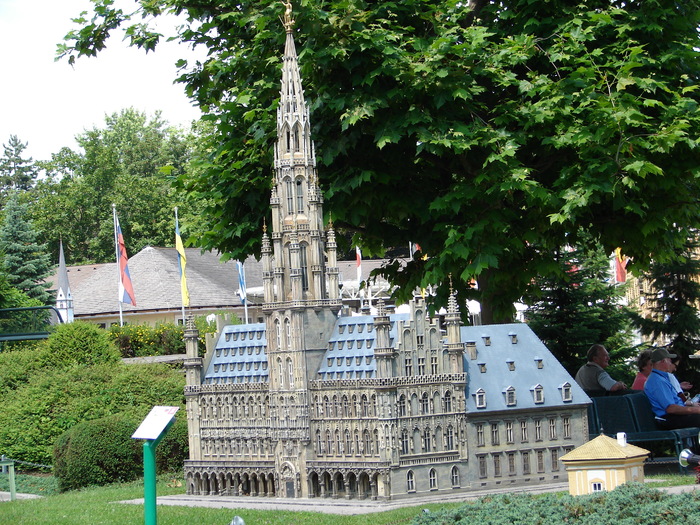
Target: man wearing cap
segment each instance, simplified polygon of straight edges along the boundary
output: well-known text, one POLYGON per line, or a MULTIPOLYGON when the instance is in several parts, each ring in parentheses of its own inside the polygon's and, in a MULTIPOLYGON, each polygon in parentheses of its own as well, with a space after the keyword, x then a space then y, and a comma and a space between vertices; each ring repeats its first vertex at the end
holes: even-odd
POLYGON ((588 362, 580 368, 576 375, 575 380, 589 395, 602 394, 606 392, 612 392, 625 389, 626 385, 622 382, 614 380, 604 369, 608 366, 610 358, 607 350, 602 344, 595 344, 590 347, 587 353, 588 362))
POLYGON ((657 348, 651 354, 652 370, 645 384, 644 390, 650 402, 659 427, 666 430, 693 427, 700 427, 700 406, 686 406, 678 391, 669 378, 669 373, 675 369, 671 360, 676 358, 677 356, 668 352, 667 348, 657 348))

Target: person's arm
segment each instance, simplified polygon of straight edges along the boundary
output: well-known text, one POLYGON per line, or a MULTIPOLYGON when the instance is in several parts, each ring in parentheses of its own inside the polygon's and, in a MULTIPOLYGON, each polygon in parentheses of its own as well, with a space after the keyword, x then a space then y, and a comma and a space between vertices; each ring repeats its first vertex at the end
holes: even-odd
POLYGON ((671 404, 666 407, 666 413, 669 414, 677 415, 700 414, 700 406, 683 406, 675 404, 671 404))
POLYGON ((624 382, 614 380, 607 372, 600 368, 596 378, 598 383, 604 390, 611 391, 616 391, 627 388, 624 382))

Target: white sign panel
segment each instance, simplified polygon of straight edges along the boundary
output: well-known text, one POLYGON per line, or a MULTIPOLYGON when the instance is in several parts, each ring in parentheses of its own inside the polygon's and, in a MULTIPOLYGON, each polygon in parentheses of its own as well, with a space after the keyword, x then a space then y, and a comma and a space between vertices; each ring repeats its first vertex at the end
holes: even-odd
POLYGON ((142 439, 153 440, 157 439, 166 427, 174 417, 180 407, 162 406, 155 406, 133 434, 131 438, 138 439, 142 439))

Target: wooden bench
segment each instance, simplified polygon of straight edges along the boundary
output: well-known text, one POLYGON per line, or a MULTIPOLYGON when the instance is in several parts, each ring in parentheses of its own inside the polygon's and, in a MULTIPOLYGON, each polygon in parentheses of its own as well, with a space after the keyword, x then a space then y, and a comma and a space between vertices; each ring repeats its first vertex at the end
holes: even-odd
POLYGON ((618 432, 625 432, 627 436, 627 441, 631 443, 660 442, 668 442, 673 443, 676 459, 683 449, 698 443, 699 427, 669 430, 662 430, 657 427, 654 414, 645 392, 624 395, 599 397, 592 397, 592 404, 589 408, 589 433, 591 438, 603 433, 614 438, 618 432))

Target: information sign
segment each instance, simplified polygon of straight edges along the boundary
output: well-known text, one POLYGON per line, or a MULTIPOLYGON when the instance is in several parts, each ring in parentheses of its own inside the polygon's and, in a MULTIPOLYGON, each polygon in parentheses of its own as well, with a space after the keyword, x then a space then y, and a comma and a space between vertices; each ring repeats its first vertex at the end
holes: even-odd
POLYGON ((139 439, 154 440, 158 438, 173 418, 180 407, 164 406, 154 406, 147 416, 136 430, 132 436, 133 439, 139 439))

